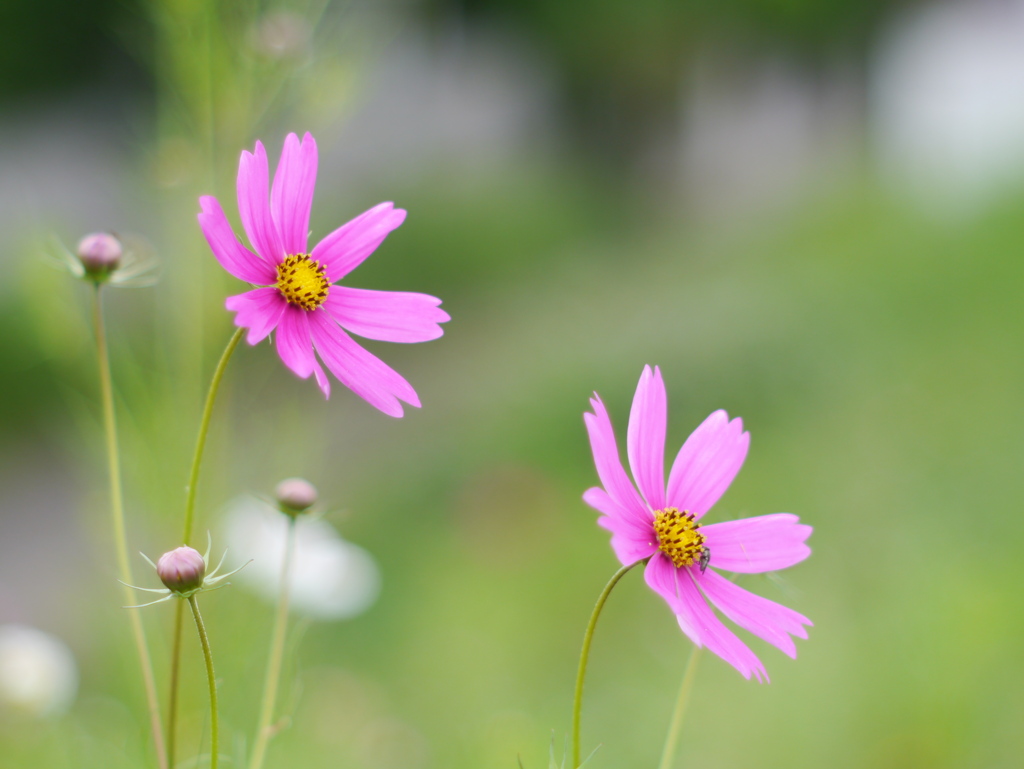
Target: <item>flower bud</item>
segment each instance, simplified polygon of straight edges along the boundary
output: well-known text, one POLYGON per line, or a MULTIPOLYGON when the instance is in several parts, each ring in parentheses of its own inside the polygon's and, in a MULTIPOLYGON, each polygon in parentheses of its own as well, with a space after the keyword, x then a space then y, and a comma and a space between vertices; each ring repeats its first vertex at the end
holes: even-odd
POLYGON ((251 46, 260 54, 272 60, 298 60, 309 54, 312 25, 297 13, 288 11, 277 11, 265 15, 254 28, 251 37, 251 46))
POLYGON ((106 233, 93 233, 82 238, 77 247, 76 252, 86 272, 90 277, 100 280, 104 279, 120 265, 123 251, 120 241, 113 235, 106 233))
POLYGON ((315 487, 306 480, 299 478, 290 478, 280 482, 275 489, 275 497, 282 512, 294 516, 313 506, 317 500, 317 492, 315 487))
POLYGON ((202 586, 206 570, 206 564, 199 552, 188 546, 182 546, 162 555, 157 563, 157 574, 165 586, 175 593, 185 593, 196 589, 202 586))

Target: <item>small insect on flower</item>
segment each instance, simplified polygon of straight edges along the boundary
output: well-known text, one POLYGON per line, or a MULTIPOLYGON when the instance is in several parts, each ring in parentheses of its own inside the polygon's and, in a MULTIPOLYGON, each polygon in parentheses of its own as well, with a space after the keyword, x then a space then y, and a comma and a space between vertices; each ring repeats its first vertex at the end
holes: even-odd
POLYGON ((158 280, 159 265, 152 248, 144 239, 131 235, 119 236, 111 233, 99 232, 87 235, 80 240, 73 253, 54 235, 44 251, 49 262, 55 266, 68 272, 75 277, 98 285, 105 284, 126 288, 149 287, 158 280))
POLYGON ((584 417, 601 486, 585 491, 584 501, 602 514, 597 523, 611 532, 611 547, 624 566, 644 561, 646 583, 667 602, 683 632, 699 647, 706 646, 749 679, 768 680, 762 661, 713 613, 714 606, 728 619, 794 658, 797 654, 793 637, 806 638, 811 621, 798 612, 745 590, 718 572, 763 573, 786 569, 811 555, 806 541, 813 530, 792 514, 782 513, 705 524, 704 517, 726 491, 746 458, 750 438, 739 418, 730 419, 724 410, 712 413, 686 440, 671 466, 666 483, 664 459, 667 417, 667 396, 660 369, 647 366, 640 377, 629 419, 626 445, 632 483, 622 465, 607 408, 596 394, 591 401, 592 409, 584 417))
POLYGON ((164 588, 147 588, 130 585, 128 587, 146 592, 163 594, 163 597, 145 604, 123 607, 126 608, 141 608, 165 601, 174 597, 187 599, 199 593, 217 589, 230 584, 223 581, 247 566, 250 561, 230 572, 217 576, 226 556, 226 550, 217 566, 207 574, 207 564, 212 542, 208 539, 208 546, 205 554, 201 555, 194 549, 185 545, 164 553, 155 563, 144 554, 139 553, 154 569, 165 586, 164 588))
POLYGON ((702 574, 705 572, 710 562, 711 554, 710 548, 703 546, 699 560, 699 567, 702 574))

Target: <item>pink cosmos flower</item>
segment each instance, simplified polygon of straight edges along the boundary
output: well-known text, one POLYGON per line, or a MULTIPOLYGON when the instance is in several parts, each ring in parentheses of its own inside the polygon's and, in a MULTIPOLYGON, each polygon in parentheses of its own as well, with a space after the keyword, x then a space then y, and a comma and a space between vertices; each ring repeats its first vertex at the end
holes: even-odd
POLYGON ((635 484, 631 483, 622 465, 608 413, 596 392, 591 402, 594 411, 584 415, 599 478, 604 488, 590 488, 582 498, 603 515, 597 523, 612 532, 611 547, 624 566, 649 558, 644 575, 649 586, 667 602, 683 631, 698 647, 706 646, 746 677, 769 678, 760 660, 714 613, 709 602, 733 622, 795 658, 796 648, 791 635, 806 639, 810 620, 793 610, 742 589, 715 569, 744 573, 758 573, 783 569, 804 560, 811 552, 805 541, 813 530, 794 515, 783 513, 704 525, 699 521, 729 487, 746 457, 750 439, 738 417, 730 421, 725 411, 714 411, 687 439, 673 463, 666 486, 664 474, 664 455, 667 415, 666 391, 659 368, 645 367, 634 398, 627 433, 627 453, 635 484))
POLYGON ((331 385, 313 351, 340 382, 388 415, 402 417, 401 401, 419 408, 418 395, 404 378, 354 341, 346 331, 369 339, 408 343, 432 340, 443 335, 439 324, 450 319, 448 314, 439 308, 440 300, 426 294, 364 290, 335 284, 365 260, 404 219, 407 213, 388 202, 377 205, 324 237, 311 251, 307 247, 308 228, 318 163, 317 146, 308 132, 301 142, 293 132, 287 136, 270 192, 267 154, 258 140, 253 154, 242 151, 237 180, 238 207, 243 227, 254 251, 240 244, 215 197, 201 196, 199 224, 216 258, 229 273, 239 279, 261 287, 226 299, 226 308, 236 313, 235 325, 248 329, 247 341, 254 346, 276 329, 277 350, 284 364, 302 379, 314 375, 326 398, 331 385))

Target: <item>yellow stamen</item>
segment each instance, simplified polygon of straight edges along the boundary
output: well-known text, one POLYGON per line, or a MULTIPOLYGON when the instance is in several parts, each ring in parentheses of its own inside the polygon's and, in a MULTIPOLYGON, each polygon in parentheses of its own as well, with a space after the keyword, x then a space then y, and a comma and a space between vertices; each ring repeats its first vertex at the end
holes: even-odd
POLYGON ((310 311, 319 307, 326 299, 330 285, 324 273, 324 267, 319 261, 313 262, 309 254, 295 254, 287 257, 277 268, 277 279, 276 286, 283 296, 289 303, 310 311))
POLYGON ((657 536, 659 550, 667 556, 676 567, 684 567, 699 562, 704 551, 705 537, 696 530, 701 526, 688 511, 680 511, 672 506, 655 512, 654 529, 657 536))

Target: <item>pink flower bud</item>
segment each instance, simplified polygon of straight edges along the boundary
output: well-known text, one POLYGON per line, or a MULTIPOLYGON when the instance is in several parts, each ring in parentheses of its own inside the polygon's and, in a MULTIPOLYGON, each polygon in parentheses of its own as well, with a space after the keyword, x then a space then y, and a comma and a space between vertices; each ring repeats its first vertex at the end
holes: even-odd
POLYGON ((77 247, 77 254, 88 275, 95 277, 104 277, 114 270, 119 266, 123 252, 120 241, 113 235, 106 233, 93 233, 82 238, 77 247))
POLYGON ((202 586, 206 570, 206 564, 201 554, 189 546, 181 546, 162 555, 157 563, 157 573, 163 584, 173 592, 182 593, 194 590, 202 586))
POLYGON ((270 59, 283 60, 297 60, 309 55, 312 27, 300 14, 288 11, 277 11, 265 15, 255 27, 251 36, 251 44, 256 51, 270 59))
POLYGON ((275 489, 275 497, 282 511, 290 515, 295 515, 304 511, 313 506, 317 500, 317 492, 315 487, 306 480, 299 478, 290 478, 280 482, 275 489))

